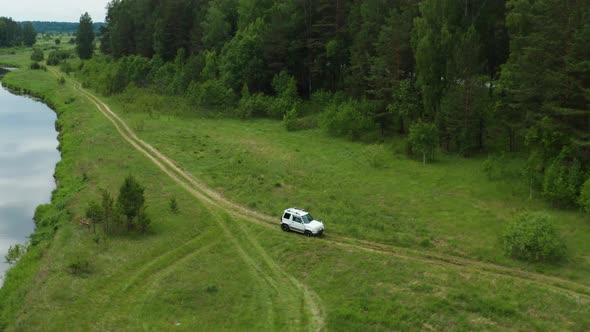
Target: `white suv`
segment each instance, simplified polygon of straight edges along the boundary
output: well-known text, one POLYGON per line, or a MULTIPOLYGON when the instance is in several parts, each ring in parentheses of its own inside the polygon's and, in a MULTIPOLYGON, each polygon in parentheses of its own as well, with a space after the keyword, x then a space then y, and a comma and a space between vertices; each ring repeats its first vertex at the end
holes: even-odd
POLYGON ((302 209, 294 208, 290 208, 285 210, 281 218, 281 226, 282 230, 287 232, 292 230, 298 232, 302 233, 309 237, 313 236, 317 236, 322 234, 324 230, 324 226, 323 222, 315 220, 308 212, 302 209))

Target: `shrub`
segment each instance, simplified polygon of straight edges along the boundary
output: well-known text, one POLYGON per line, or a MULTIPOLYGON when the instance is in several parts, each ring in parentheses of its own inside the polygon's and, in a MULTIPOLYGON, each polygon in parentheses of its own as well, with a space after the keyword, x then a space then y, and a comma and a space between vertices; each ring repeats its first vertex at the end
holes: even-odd
POLYGON ((288 100, 293 101, 298 98, 298 94, 296 80, 290 75, 285 71, 281 71, 280 73, 275 75, 272 81, 272 86, 277 96, 288 100))
POLYGON ((176 198, 174 197, 173 196, 170 200, 169 205, 170 211, 176 214, 177 213, 179 212, 178 204, 176 198))
POLYGON ((47 59, 47 65, 53 65, 51 66, 59 65, 62 61, 71 57, 72 55, 71 51, 61 50, 55 50, 51 52, 50 52, 47 59))
POLYGON ((236 115, 241 118, 262 117, 267 115, 271 112, 272 104, 272 97, 266 96, 262 94, 255 94, 251 95, 246 95, 240 99, 238 107, 235 111, 236 115))
POLYGON ((267 97, 266 99, 268 102, 267 115, 273 118, 282 119, 286 113, 293 109, 295 104, 296 104, 295 99, 284 97, 267 97))
POLYGON ((89 203, 89 204, 85 214, 87 218, 91 220, 94 224, 101 223, 103 220, 103 208, 101 205, 94 201, 93 201, 89 203))
POLYGON ((321 125, 329 134, 336 136, 345 136, 352 140, 356 140, 359 139, 362 133, 374 128, 374 126, 371 120, 363 110, 362 104, 358 102, 346 102, 339 105, 334 103, 328 106, 322 115, 321 120, 321 125))
POLYGON ((578 159, 568 160, 562 152, 551 164, 544 175, 543 186, 543 195, 554 203, 563 206, 570 206, 576 203, 580 189, 584 181, 583 173, 580 161, 578 159))
POLYGON ((59 82, 57 83, 61 85, 65 84, 66 81, 64 77, 62 75, 61 77, 56 80, 59 82))
POLYGON ((68 74, 72 72, 74 70, 70 63, 71 62, 65 61, 60 65, 60 70, 65 73, 68 74))
POLYGON ((408 137, 408 142, 411 153, 414 154, 420 155, 424 164, 429 160, 434 160, 434 153, 435 149, 438 144, 438 132, 435 124, 419 121, 411 126, 408 137))
POLYGON ((286 112, 283 117, 283 123, 287 131, 295 131, 298 129, 297 124, 297 110, 294 106, 290 111, 286 112))
POLYGON ((547 215, 540 213, 523 213, 518 216, 513 223, 509 225, 503 235, 504 252, 508 256, 519 259, 532 262, 557 261, 565 258, 566 252, 566 248, 565 244, 556 231, 550 219, 547 215))
POLYGON ((85 254, 79 253, 74 255, 67 263, 67 268, 69 273, 75 276, 81 277, 85 277, 91 274, 92 272, 88 259, 85 254))
POLYGON ((8 251, 5 257, 5 262, 8 264, 14 264, 20 260, 26 253, 28 249, 28 245, 19 244, 15 244, 15 245, 9 247, 8 251))
POLYGON ((30 69, 34 70, 38 70, 42 68, 41 67, 39 64, 40 63, 34 62, 32 64, 31 62, 30 69))
POLYGON ((201 106, 218 107, 225 107, 230 106, 233 102, 234 96, 233 91, 225 86, 221 80, 209 80, 199 84, 193 82, 189 86, 187 92, 188 97, 192 102, 201 106))
POLYGON ((42 50, 37 48, 34 48, 30 58, 31 60, 36 62, 44 60, 44 54, 42 50))
POLYGON ((148 230, 149 226, 151 223, 151 219, 146 212, 146 208, 144 205, 138 212, 136 220, 137 227, 140 232, 144 233, 148 230))
POLYGON ((127 220, 127 230, 130 231, 133 227, 133 220, 140 215, 145 203, 144 190, 145 190, 133 176, 129 175, 126 178, 120 189, 119 195, 117 201, 118 207, 127 220))
POLYGON ((590 214, 590 178, 588 178, 584 184, 583 184, 580 195, 577 202, 584 212, 590 214))

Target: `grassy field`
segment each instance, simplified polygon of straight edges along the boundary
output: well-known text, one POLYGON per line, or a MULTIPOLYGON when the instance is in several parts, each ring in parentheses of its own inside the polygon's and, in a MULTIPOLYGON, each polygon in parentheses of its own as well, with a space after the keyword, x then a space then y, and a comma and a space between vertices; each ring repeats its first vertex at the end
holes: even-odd
POLYGON ((134 127, 140 136, 177 162, 182 167, 232 200, 277 217, 285 207, 294 206, 306 208, 325 222, 330 232, 400 246, 420 248, 553 274, 590 284, 590 244, 587 240, 590 228, 587 216, 577 212, 555 209, 539 199, 528 200, 529 190, 520 175, 521 164, 517 156, 509 157, 505 181, 490 181, 483 171, 483 158, 466 159, 456 156, 440 155, 436 163, 425 165, 405 157, 403 143, 398 141, 377 145, 354 143, 328 136, 319 130, 287 132, 280 122, 269 120, 244 121, 208 117, 173 98, 148 96, 137 90, 132 93, 108 99, 109 104, 134 127), (528 265, 505 258, 502 253, 500 238, 506 224, 521 211, 543 211, 552 216, 568 246, 570 260, 558 266, 540 264, 528 265))
POLYGON ((518 278, 448 263, 360 250, 328 240, 332 233, 435 252, 444 252, 557 275, 584 283, 588 282, 588 225, 578 213, 554 210, 538 201, 526 201, 526 188, 514 177, 514 183, 487 181, 481 171, 481 161, 442 156, 438 163, 425 166, 390 151, 388 147, 371 147, 328 137, 318 131, 288 133, 274 121, 241 121, 203 117, 177 101, 138 95, 103 98, 135 131, 186 170, 231 199, 250 208, 277 216, 288 205, 304 206, 327 223, 327 239, 310 239, 253 223, 196 198, 120 137, 114 127, 69 80, 60 86, 51 72, 20 70, 5 76, 4 82, 47 97, 59 114, 62 160, 56 172, 60 185, 54 197, 67 197, 62 203, 73 217, 82 214, 90 200, 97 199, 101 187, 115 192, 127 174, 134 174, 146 188, 148 211, 153 221, 149 235, 100 238, 97 244, 91 231, 71 220, 61 223, 52 241, 34 257, 28 257, 6 278, 8 287, 0 291, 0 329, 29 331, 44 330, 180 330, 394 330, 589 330, 590 322, 589 296, 518 278), (561 266, 527 266, 501 257, 497 240, 505 223, 520 209, 544 209, 554 216, 568 242, 572 259, 561 266), (81 261, 89 264, 85 271, 73 273, 70 266, 81 261), (169 211, 169 200, 176 197, 180 210, 178 214, 169 211), (370 165, 376 150, 382 161, 377 168, 370 165))

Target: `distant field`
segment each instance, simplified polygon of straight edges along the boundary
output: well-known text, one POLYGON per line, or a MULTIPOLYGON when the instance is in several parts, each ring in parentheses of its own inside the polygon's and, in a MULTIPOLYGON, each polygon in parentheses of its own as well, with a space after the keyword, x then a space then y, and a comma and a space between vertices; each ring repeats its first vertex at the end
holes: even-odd
MULTIPOLYGON (((327 224, 327 239, 310 239, 253 223, 226 215, 227 211, 196 199, 121 138, 110 122, 75 87, 69 77, 65 85, 59 85, 51 72, 20 70, 7 76, 4 81, 46 96, 57 106, 60 117, 63 160, 57 170, 61 192, 74 194, 65 204, 73 216, 81 215, 103 187, 115 192, 125 176, 132 173, 145 185, 153 228, 148 236, 119 236, 95 243, 92 232, 73 222, 61 225, 53 242, 22 279, 29 281, 4 292, 0 301, 0 329, 4 321, 8 330, 222 330, 465 330, 589 330, 590 322, 589 296, 539 283, 455 265, 358 250, 329 241, 331 235, 343 235, 427 251, 446 253, 549 273, 587 284, 589 268, 587 236, 590 232, 588 223, 577 213, 551 209, 538 201, 527 201, 527 190, 515 175, 512 182, 489 182, 481 171, 481 160, 442 156, 438 162, 427 166, 393 153, 389 145, 376 147, 330 138, 318 131, 287 133, 277 121, 243 121, 207 118, 185 108, 181 102, 138 95, 102 99, 125 118, 134 131, 199 179, 230 198, 250 208, 278 217, 283 208, 294 205, 306 208, 327 224), (505 224, 518 210, 525 209, 543 209, 554 216, 569 245, 572 260, 561 266, 524 265, 502 257, 497 239, 505 224), (77 261, 88 261, 90 268, 85 275, 71 274, 66 266, 77 261), (305 285, 317 296, 311 303, 296 285, 305 285), (169 210, 170 198, 176 197, 181 213, 175 214, 169 210), (375 152, 384 160, 375 168, 369 164, 375 152)), ((10 61, 20 62, 27 56, 20 54, 10 61)))

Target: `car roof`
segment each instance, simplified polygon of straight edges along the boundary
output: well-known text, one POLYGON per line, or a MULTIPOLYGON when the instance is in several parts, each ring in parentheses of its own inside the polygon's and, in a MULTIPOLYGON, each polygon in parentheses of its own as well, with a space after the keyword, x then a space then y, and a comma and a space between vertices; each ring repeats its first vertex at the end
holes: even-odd
POLYGON ((285 213, 289 213, 298 215, 302 216, 308 214, 308 212, 302 209, 298 208, 289 208, 284 211, 285 213))

